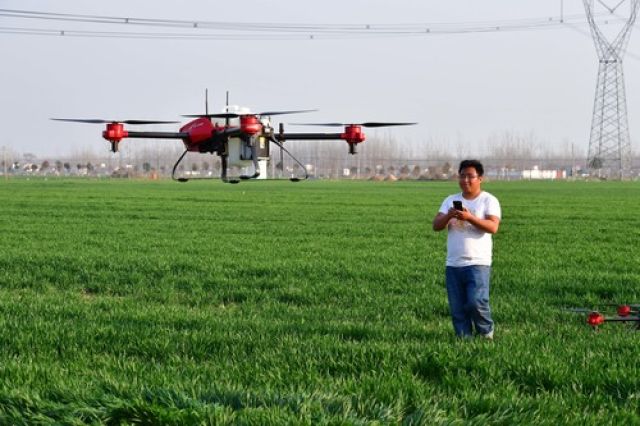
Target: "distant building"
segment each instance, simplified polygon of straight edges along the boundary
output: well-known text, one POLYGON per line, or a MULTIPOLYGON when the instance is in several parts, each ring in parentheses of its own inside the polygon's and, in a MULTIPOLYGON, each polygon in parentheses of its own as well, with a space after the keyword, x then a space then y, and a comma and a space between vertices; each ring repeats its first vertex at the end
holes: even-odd
POLYGON ((566 170, 542 170, 538 169, 538 166, 534 166, 532 170, 522 170, 522 179, 531 179, 529 180, 540 179, 552 180, 559 179, 566 179, 567 175, 566 170))

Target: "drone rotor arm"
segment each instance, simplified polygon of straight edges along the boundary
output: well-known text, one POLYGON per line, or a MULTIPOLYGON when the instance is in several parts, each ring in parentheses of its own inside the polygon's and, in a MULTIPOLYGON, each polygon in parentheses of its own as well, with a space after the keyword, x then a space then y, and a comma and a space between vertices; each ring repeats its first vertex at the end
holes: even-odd
POLYGON ((166 132, 144 131, 127 131, 127 138, 137 138, 160 139, 183 139, 181 140, 189 139, 190 134, 185 132, 166 132))
POLYGON ((636 316, 628 316, 624 317, 620 316, 614 316, 612 317, 604 317, 604 320, 608 322, 631 322, 640 321, 640 317, 636 316))
POLYGON ((273 136, 279 141, 302 140, 341 140, 343 135, 344 134, 338 133, 277 133, 273 136))

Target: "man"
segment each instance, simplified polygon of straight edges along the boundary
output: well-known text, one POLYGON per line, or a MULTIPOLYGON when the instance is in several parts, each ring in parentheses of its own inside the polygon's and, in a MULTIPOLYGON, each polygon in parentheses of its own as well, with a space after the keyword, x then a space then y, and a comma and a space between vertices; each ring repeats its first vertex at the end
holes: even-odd
POLYGON ((476 160, 465 160, 460 163, 458 173, 461 192, 450 196, 445 199, 433 221, 434 232, 448 228, 446 270, 446 284, 449 304, 454 330, 458 337, 472 337, 474 327, 476 333, 488 339, 493 339, 494 327, 489 304, 489 286, 492 257, 492 235, 498 231, 501 215, 501 208, 497 198, 481 189, 484 171, 482 164, 476 160))

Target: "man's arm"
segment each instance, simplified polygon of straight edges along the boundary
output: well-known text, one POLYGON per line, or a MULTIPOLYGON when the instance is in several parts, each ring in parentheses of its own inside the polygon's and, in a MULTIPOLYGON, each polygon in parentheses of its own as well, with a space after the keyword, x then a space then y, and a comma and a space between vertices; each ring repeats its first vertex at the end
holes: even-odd
POLYGON ((484 220, 471 214, 466 208, 462 211, 456 211, 455 217, 459 220, 463 220, 467 221, 480 230, 487 233, 493 234, 497 233, 499 226, 500 222, 500 218, 496 216, 491 215, 487 215, 484 220))
POLYGON ((443 213, 439 212, 433 220, 432 226, 434 231, 440 231, 446 228, 449 222, 455 215, 456 210, 451 207, 447 213, 443 213))

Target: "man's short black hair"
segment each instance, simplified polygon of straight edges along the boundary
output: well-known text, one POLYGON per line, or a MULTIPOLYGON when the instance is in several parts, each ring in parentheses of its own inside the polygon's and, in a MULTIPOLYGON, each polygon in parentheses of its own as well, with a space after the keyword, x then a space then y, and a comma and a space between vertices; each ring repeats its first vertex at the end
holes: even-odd
POLYGON ((484 172, 484 170, 483 166, 481 162, 477 160, 472 159, 470 160, 465 160, 461 161, 459 168, 458 173, 461 173, 463 169, 471 167, 475 168, 476 172, 477 172, 478 176, 483 176, 484 172))

